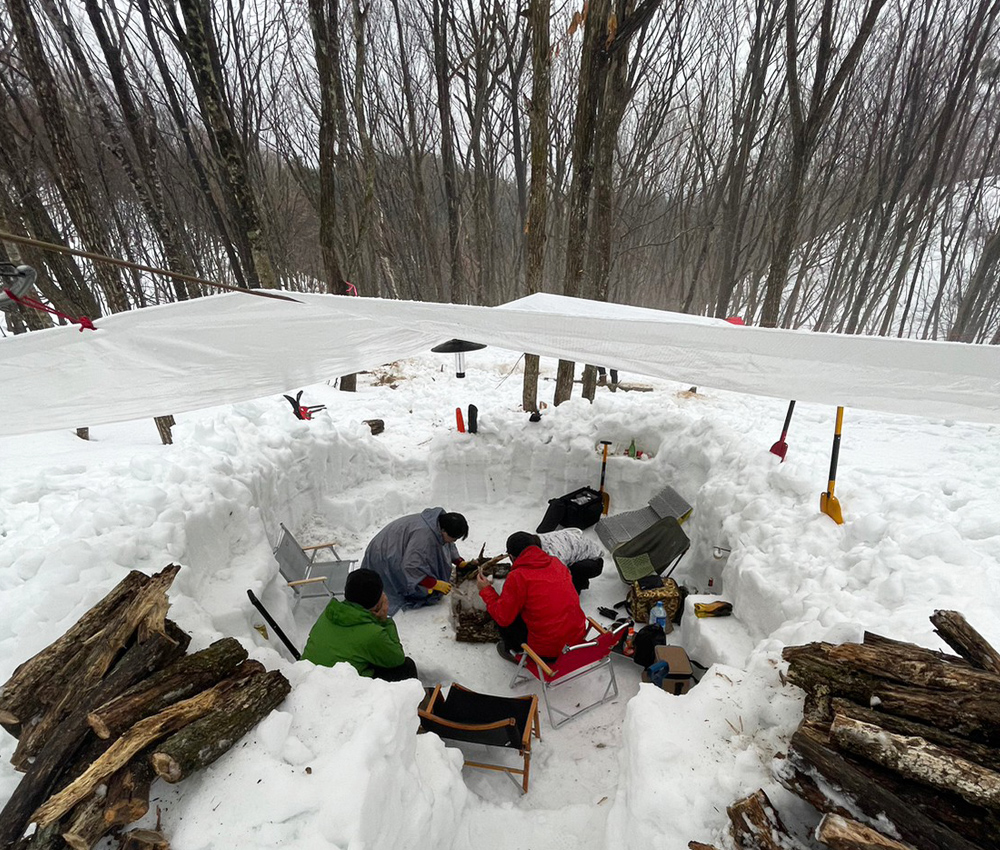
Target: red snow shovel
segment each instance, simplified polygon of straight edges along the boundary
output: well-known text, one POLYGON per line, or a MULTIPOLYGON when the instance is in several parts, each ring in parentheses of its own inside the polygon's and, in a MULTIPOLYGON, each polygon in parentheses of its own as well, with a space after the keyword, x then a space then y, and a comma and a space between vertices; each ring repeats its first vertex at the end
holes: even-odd
POLYGON ((821 512, 827 514, 838 524, 843 524, 843 517, 839 501, 834 495, 835 482, 839 453, 844 407, 837 407, 835 433, 831 456, 831 464, 827 491, 821 494, 821 512))
POLYGON ((771 446, 770 452, 780 458, 782 463, 786 456, 788 446, 785 440, 789 427, 795 405, 795 400, 791 400, 789 404, 784 423, 780 439, 771 446))
POLYGON ((610 441, 601 441, 603 447, 602 468, 601 470, 600 491, 602 502, 602 514, 606 516, 608 514, 610 505, 610 495, 604 490, 605 482, 607 457, 608 455, 608 446, 611 444, 610 441))

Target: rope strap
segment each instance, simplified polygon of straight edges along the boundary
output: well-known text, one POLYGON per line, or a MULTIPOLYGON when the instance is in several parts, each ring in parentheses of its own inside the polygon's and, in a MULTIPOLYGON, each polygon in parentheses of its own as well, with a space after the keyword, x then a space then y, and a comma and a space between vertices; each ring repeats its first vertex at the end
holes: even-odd
POLYGON ((74 318, 54 308, 50 308, 41 302, 33 298, 25 296, 20 297, 16 295, 9 289, 4 289, 3 293, 14 302, 22 306, 50 313, 71 323, 79 324, 81 333, 84 329, 97 330, 90 318, 85 316, 74 318))

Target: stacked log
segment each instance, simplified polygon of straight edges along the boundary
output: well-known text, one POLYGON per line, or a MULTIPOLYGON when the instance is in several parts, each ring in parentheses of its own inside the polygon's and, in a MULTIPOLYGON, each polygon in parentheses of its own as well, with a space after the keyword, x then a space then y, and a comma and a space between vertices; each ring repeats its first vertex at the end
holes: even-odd
MULTIPOLYGON (((787 680, 806 691, 803 720, 792 738, 787 757, 778 761, 776 779, 824 814, 815 838, 836 850, 983 850, 1000 847, 1000 654, 956 611, 936 611, 930 619, 939 635, 956 654, 943 653, 866 632, 862 644, 813 644, 786 648, 782 655, 789 664, 787 680)), ((735 835, 739 847, 771 849, 769 841, 735 835)), ((782 834, 780 847, 796 847, 794 840, 782 834)), ((691 841, 689 847, 709 847, 691 841)))
MULTIPOLYGON (((17 668, 0 690, 0 726, 19 740, 11 762, 25 774, 0 813, 0 850, 55 850, 66 847, 88 850, 106 836, 145 816, 149 808, 150 785, 159 775, 174 782, 215 760, 284 699, 291 687, 284 677, 253 662, 235 639, 226 638, 187 656, 190 637, 167 617, 167 590, 180 567, 171 565, 151 577, 134 570, 60 638, 17 668)), ((169 848, 159 832, 136 830, 121 838, 121 846, 169 848)))

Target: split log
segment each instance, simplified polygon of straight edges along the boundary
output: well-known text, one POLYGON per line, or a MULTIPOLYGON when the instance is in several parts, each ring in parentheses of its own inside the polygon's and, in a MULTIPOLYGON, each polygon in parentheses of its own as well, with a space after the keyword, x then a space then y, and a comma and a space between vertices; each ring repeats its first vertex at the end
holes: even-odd
POLYGON ((151 749, 140 753, 127 765, 112 776, 108 784, 108 788, 104 804, 103 816, 109 829, 115 826, 123 826, 134 822, 145 816, 149 809, 149 796, 151 784, 155 776, 150 759, 152 754, 151 749))
POLYGON ((125 834, 118 850, 170 850, 169 843, 159 832, 143 829, 138 829, 125 834))
POLYGON ((76 806, 67 820, 67 826, 61 831, 61 837, 72 850, 90 850, 112 828, 104 819, 104 802, 100 795, 95 794, 76 806))
POLYGON ((385 429, 384 420, 378 419, 363 420, 369 427, 372 435, 377 435, 383 433, 385 429))
POLYGON ((731 823, 732 833, 737 847, 759 850, 789 850, 800 845, 791 837, 763 789, 759 790, 728 807, 727 812, 731 823))
POLYGON ((93 635, 102 630, 121 601, 132 595, 150 579, 139 571, 132 571, 99 602, 90 609, 67 631, 57 640, 31 658, 19 665, 0 690, 0 725, 16 737, 22 723, 43 710, 38 698, 42 685, 50 680, 65 666, 67 659, 74 657, 93 635))
POLYGON ((159 635, 144 643, 131 646, 105 679, 91 691, 80 695, 78 708, 58 726, 11 795, 0 814, 0 847, 6 847, 23 834, 30 821, 30 814, 44 801, 63 778, 67 769, 76 764, 76 755, 87 738, 93 734, 86 720, 88 712, 183 654, 190 640, 189 636, 167 620, 167 635, 159 635))
POLYGON ((215 707, 223 696, 234 687, 238 680, 230 678, 191 698, 172 705, 159 713, 138 722, 124 734, 80 776, 36 809, 29 820, 44 827, 57 820, 78 803, 95 791, 96 787, 129 762, 139 751, 205 715, 215 707))
POLYGON ((832 703, 834 714, 840 714, 862 722, 877 725, 897 735, 921 737, 950 751, 956 755, 1000 773, 1000 750, 971 741, 966 738, 948 733, 934 726, 894 715, 865 708, 847 700, 836 698, 832 703))
POLYGON ((278 670, 251 676, 223 697, 209 714, 190 724, 157 747, 152 757, 152 765, 157 775, 172 783, 177 782, 194 772, 209 765, 229 749, 264 717, 282 702, 290 691, 290 683, 278 670))
POLYGON ((1000 655, 979 632, 973 628, 959 612, 943 610, 937 610, 930 618, 937 634, 957 652, 976 667, 1000 675, 1000 655))
POLYGON ((984 806, 994 811, 1000 811, 1000 774, 958 756, 919 737, 907 737, 888 732, 880 726, 837 715, 830 729, 830 737, 842 749, 856 754, 896 772, 905 778, 957 794, 972 804, 984 806))
POLYGON ((700 842, 694 841, 689 841, 688 846, 689 850, 719 850, 713 845, 705 844, 700 842))
POLYGON ((866 645, 888 647, 899 649, 906 649, 915 655, 923 655, 929 658, 965 667, 970 666, 966 659, 958 655, 953 655, 940 651, 918 646, 912 643, 894 639, 871 632, 865 631, 862 642, 866 645))
POLYGON ((913 850, 912 846, 892 839, 857 821, 836 815, 825 815, 817 830, 817 839, 835 850, 913 850))
POLYGON ((1000 678, 997 674, 966 666, 957 666, 940 660, 918 647, 906 648, 847 643, 835 646, 820 643, 820 650, 831 662, 886 679, 920 687, 976 693, 989 693, 1000 691, 1000 678))
POLYGON ((113 662, 138 631, 140 643, 147 642, 152 634, 165 634, 165 617, 168 605, 166 592, 180 568, 178 565, 169 565, 135 590, 130 597, 122 600, 105 626, 91 637, 86 652, 73 662, 72 671, 61 681, 61 693, 53 697, 51 703, 40 720, 29 727, 22 726, 21 734, 12 762, 16 766, 23 766, 40 751, 48 737, 62 720, 78 707, 80 695, 102 679, 113 662))
MULTIPOLYGON (((830 655, 834 647, 828 644, 810 644, 805 646, 787 647, 782 656, 789 661, 788 680, 812 694, 816 703, 827 703, 826 721, 832 720, 832 712, 829 708, 830 698, 842 697, 862 705, 877 706, 880 711, 915 719, 978 742, 1000 744, 1000 690, 981 692, 952 689, 932 689, 888 680, 859 669, 845 662, 843 652, 838 659, 830 655)), ((991 674, 969 668, 965 673, 981 677, 994 678, 991 674)))
POLYGON ((182 658, 91 712, 88 718, 89 724, 99 737, 106 739, 118 735, 138 721, 198 692, 226 678, 247 658, 247 652, 233 637, 227 637, 215 642, 205 649, 182 658))
POLYGON ((878 823, 885 819, 892 823, 902 839, 920 850, 978 850, 1000 846, 1000 821, 987 810, 970 804, 958 797, 906 782, 893 773, 840 752, 831 746, 829 738, 810 726, 802 725, 793 736, 785 769, 775 774, 781 783, 798 794, 799 788, 814 784, 815 792, 812 796, 801 795, 820 810, 878 823))

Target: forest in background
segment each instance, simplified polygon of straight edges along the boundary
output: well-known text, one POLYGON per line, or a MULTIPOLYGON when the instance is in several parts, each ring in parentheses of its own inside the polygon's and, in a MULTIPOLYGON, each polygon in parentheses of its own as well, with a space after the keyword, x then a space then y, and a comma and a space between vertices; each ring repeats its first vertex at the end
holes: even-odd
MULTIPOLYGON (((1000 341, 1000 187, 997 180, 1000 134, 998 0, 591 0, 582 6, 546 0, 175 0, 6 0, 0 18, 0 231, 236 286, 492 305, 541 291, 724 317, 770 326, 993 343, 1000 341)), ((41 298, 67 314, 94 316, 211 293, 201 285, 4 240, 0 259, 34 266, 41 298)), ((20 308, 4 314, 14 333, 46 326, 48 315, 20 308)))

